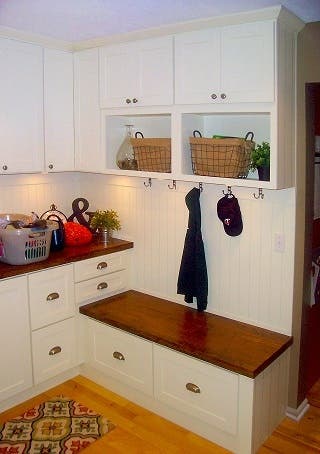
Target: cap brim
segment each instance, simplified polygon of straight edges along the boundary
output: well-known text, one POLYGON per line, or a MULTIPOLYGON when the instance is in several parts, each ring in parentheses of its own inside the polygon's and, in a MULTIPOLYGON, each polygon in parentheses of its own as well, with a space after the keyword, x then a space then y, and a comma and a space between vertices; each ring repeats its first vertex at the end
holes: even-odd
POLYGON ((230 236, 236 236, 240 235, 243 229, 243 225, 241 217, 239 221, 237 224, 233 225, 227 225, 223 223, 224 229, 226 234, 227 234, 230 236))

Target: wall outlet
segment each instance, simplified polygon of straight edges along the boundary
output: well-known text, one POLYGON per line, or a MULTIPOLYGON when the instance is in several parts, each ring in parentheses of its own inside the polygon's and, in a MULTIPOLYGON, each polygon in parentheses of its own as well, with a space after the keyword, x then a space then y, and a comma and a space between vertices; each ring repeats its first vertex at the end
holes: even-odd
POLYGON ((282 233, 275 233, 274 238, 274 251, 283 253, 285 250, 285 235, 282 233))

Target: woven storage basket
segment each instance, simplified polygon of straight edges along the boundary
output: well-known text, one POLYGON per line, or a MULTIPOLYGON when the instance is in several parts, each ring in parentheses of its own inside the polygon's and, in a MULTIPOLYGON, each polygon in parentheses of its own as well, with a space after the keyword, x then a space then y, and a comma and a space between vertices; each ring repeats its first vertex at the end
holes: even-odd
POLYGON ((189 141, 190 143, 192 164, 194 175, 213 176, 235 178, 246 178, 248 174, 251 159, 251 155, 254 148, 255 144, 252 140, 246 140, 250 134, 253 139, 253 133, 248 132, 245 139, 239 138, 221 138, 217 139, 197 137, 190 137, 189 141))
POLYGON ((138 170, 156 172, 167 173, 171 172, 171 139, 165 138, 131 138, 130 141, 134 151, 134 156, 137 163, 138 170))

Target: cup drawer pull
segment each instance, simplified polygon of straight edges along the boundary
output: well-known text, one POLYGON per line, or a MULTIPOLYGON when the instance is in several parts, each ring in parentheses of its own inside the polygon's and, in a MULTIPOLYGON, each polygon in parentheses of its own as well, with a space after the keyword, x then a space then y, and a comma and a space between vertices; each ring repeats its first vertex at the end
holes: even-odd
POLYGON ((124 361, 125 359, 124 355, 120 352, 117 351, 113 352, 113 357, 118 360, 124 361))
POLYGON ((201 392, 200 388, 196 385, 192 383, 187 383, 186 385, 186 389, 191 392, 195 393, 199 393, 201 392))
POLYGON ((49 355, 52 356, 53 356, 61 352, 62 350, 60 346, 56 346, 54 347, 49 351, 49 355))
POLYGON ((60 295, 58 294, 60 293, 54 292, 52 293, 51 293, 47 296, 46 300, 48 301, 52 301, 56 299, 59 299, 60 295))
POLYGON ((108 267, 106 266, 108 266, 106 262, 101 262, 97 265, 97 269, 99 270, 103 269, 108 267))
POLYGON ((108 288, 108 284, 106 282, 102 282, 98 284, 97 289, 98 290, 102 290, 108 288))

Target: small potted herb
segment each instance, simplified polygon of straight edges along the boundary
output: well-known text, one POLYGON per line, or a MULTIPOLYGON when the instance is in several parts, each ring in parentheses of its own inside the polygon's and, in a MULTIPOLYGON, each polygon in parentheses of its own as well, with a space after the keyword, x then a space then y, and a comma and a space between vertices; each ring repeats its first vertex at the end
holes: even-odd
POLYGON ((112 236, 112 232, 115 230, 121 230, 121 225, 119 219, 118 213, 113 210, 96 210, 93 215, 90 222, 90 227, 94 230, 99 232, 100 238, 102 242, 108 242, 112 236))
POLYGON ((250 170, 258 170, 259 180, 264 181, 270 181, 270 144, 264 141, 260 144, 256 145, 251 157, 250 170))

